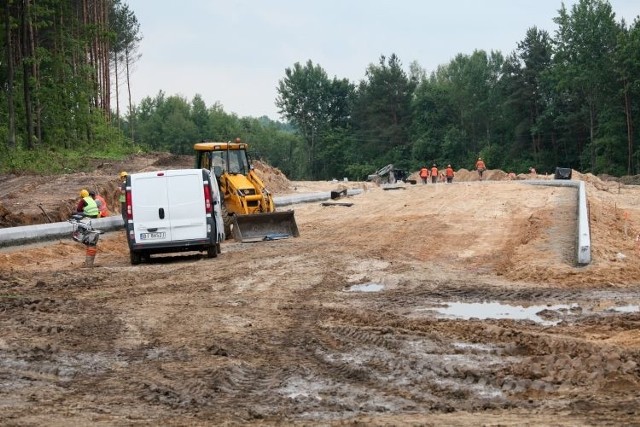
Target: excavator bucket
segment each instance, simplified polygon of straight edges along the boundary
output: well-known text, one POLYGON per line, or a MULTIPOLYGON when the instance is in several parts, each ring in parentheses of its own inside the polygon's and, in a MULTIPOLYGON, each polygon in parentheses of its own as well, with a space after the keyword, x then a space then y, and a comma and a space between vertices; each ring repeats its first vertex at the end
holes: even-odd
POLYGON ((295 219, 293 210, 288 211, 243 215, 239 214, 233 215, 232 232, 234 239, 239 242, 253 242, 275 240, 283 239, 291 237, 299 237, 299 233, 295 219))

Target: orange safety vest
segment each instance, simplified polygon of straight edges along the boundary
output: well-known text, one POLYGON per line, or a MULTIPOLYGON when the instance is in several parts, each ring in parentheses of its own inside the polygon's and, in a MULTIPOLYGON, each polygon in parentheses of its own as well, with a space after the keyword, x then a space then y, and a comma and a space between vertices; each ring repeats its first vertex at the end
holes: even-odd
POLYGON ((421 168, 419 174, 421 178, 427 178, 429 176, 429 172, 427 168, 421 168))
POLYGON ((452 177, 454 176, 454 172, 452 168, 450 167, 449 166, 446 170, 446 176, 448 177, 452 177))
POLYGON ((480 169, 485 170, 486 168, 485 163, 481 160, 480 160, 476 162, 476 169, 480 169))
POLYGON ((438 171, 437 167, 432 167, 431 170, 431 176, 436 176, 438 175, 438 171))
POLYGON ((96 195, 95 197, 96 201, 100 201, 100 203, 98 207, 100 212, 100 216, 103 217, 108 217, 109 213, 105 199, 100 195, 96 195))

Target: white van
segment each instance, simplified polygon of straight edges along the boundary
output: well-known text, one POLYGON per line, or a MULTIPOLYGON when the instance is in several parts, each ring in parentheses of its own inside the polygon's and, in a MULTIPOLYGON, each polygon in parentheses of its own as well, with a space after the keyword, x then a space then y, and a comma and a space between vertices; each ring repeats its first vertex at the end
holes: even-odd
POLYGON ((205 169, 180 169, 129 174, 126 181, 126 228, 131 264, 138 264, 143 260, 148 261, 151 254, 190 251, 206 252, 209 258, 216 257, 220 250, 220 244, 225 238, 219 189, 215 176, 205 169))

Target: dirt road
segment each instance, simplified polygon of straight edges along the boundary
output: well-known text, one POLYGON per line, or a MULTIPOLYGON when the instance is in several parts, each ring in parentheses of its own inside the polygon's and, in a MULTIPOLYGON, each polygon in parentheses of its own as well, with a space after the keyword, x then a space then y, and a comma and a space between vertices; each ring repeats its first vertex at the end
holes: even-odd
MULTIPOLYGON (((131 267, 123 232, 107 233, 99 242, 95 269, 81 268, 85 249, 70 239, 0 251, 0 410, 4 425, 329 425, 631 425, 640 421, 640 267, 636 237, 640 232, 640 188, 590 180, 588 184, 594 262, 588 267, 575 267, 575 190, 501 181, 416 185, 390 191, 366 184, 364 193, 347 199, 353 206, 323 206, 313 203, 295 206, 300 238, 258 243, 224 242, 221 256, 210 260, 198 254, 152 258, 152 263, 131 267)), ((331 190, 334 183, 292 183, 292 191, 331 190)))

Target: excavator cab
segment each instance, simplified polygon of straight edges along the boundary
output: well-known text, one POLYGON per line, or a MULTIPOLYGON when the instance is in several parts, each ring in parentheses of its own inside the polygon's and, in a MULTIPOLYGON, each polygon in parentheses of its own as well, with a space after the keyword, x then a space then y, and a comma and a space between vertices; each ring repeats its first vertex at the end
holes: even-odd
POLYGON ((216 176, 218 178, 222 177, 224 173, 248 175, 250 168, 248 156, 245 150, 220 150, 216 151, 197 151, 202 157, 201 161, 203 165, 208 164, 212 166, 207 168, 212 171, 216 176))
POLYGON ((233 142, 201 142, 194 145, 196 156, 195 168, 204 168, 210 170, 218 180, 221 194, 224 198, 222 209, 222 214, 225 226, 225 234, 243 242, 265 240, 274 240, 289 237, 298 237, 299 233, 293 211, 275 212, 275 207, 271 193, 267 190, 263 182, 254 171, 247 153, 248 145, 237 139, 233 142))

